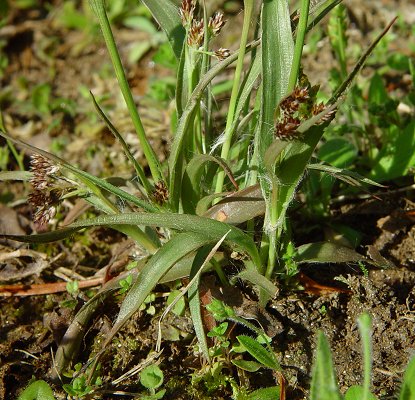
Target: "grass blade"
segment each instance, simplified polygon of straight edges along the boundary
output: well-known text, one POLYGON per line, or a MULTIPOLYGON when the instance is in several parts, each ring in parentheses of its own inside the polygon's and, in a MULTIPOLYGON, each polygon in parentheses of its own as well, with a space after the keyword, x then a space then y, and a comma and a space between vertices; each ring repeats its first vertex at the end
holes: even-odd
POLYGON ((115 42, 114 38, 105 8, 104 0, 89 0, 92 8, 98 18, 104 39, 112 62, 119 86, 125 101, 144 154, 148 163, 153 178, 155 182, 164 181, 159 162, 156 155, 147 138, 130 89, 124 70, 115 42))
POLYGON ((203 235, 209 241, 217 241, 230 230, 226 240, 233 243, 238 246, 250 256, 257 267, 260 268, 260 261, 257 249, 251 237, 236 227, 212 219, 191 215, 184 214, 164 213, 154 214, 137 212, 135 213, 127 213, 115 215, 106 215, 73 223, 67 227, 51 232, 44 233, 37 235, 2 235, 5 237, 20 241, 38 243, 49 241, 58 240, 69 236, 78 230, 89 227, 100 226, 118 227, 122 225, 143 225, 168 228, 173 230, 191 232, 203 235))

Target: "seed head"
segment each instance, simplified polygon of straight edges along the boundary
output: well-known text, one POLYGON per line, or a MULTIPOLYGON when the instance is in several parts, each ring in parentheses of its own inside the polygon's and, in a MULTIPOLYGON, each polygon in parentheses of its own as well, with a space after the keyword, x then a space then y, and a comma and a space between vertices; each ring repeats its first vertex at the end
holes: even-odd
POLYGON ((41 225, 45 224, 56 215, 56 207, 60 200, 61 193, 58 190, 44 191, 36 189, 28 195, 28 201, 36 210, 33 218, 35 223, 41 225))
POLYGON ((181 6, 180 7, 179 12, 183 26, 187 28, 190 27, 193 19, 195 8, 195 0, 182 0, 181 6))
POLYGON ((203 45, 204 37, 204 21, 202 20, 200 21, 193 19, 191 25, 191 27, 188 33, 187 43, 189 46, 198 48, 203 45))
POLYGON ((155 185, 155 189, 153 193, 154 199, 157 203, 161 205, 167 202, 169 198, 169 192, 167 188, 165 183, 162 181, 158 181, 155 185))
POLYGON ((44 157, 40 155, 36 154, 31 157, 30 167, 32 174, 30 181, 35 190, 36 189, 41 190, 46 189, 53 179, 53 175, 59 171, 59 166, 52 164, 49 160, 44 157))
POLYGON ((226 21, 224 18, 224 14, 221 12, 215 12, 213 16, 209 18, 208 29, 210 34, 214 36, 217 36, 220 32, 223 26, 225 25, 226 21))

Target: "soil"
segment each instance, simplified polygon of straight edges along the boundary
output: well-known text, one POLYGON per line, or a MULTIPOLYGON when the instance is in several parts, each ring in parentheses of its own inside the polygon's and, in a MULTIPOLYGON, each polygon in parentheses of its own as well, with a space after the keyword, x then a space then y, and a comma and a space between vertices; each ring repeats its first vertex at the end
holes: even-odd
MULTIPOLYGON (((306 266, 301 270, 305 276, 332 290, 311 291, 283 289, 264 311, 255 308, 253 294, 243 287, 244 297, 238 300, 240 315, 259 320, 273 340, 272 345, 282 366, 287 385, 287 399, 307 399, 317 334, 320 329, 329 339, 341 391, 362 382, 362 348, 356 319, 366 310, 371 316, 373 323, 373 391, 381 400, 395 397, 405 369, 415 350, 415 221, 412 216, 414 196, 413 186, 406 190, 394 189, 375 198, 354 197, 332 207, 331 218, 365 234, 359 251, 383 262, 384 269, 343 265, 306 266)), ((102 42, 84 32, 65 28, 48 12, 45 1, 37 8, 22 10, 12 7, 6 23, 0 30, 0 45, 10 61, 1 78, 0 102, 6 127, 10 134, 47 150, 51 147, 66 159, 95 174, 108 176, 110 171, 117 170, 117 176, 128 177, 129 172, 119 146, 102 124, 90 116, 94 112, 89 98, 82 96, 78 88, 83 85, 97 96, 115 92, 116 81, 108 71, 108 59, 102 42), (18 105, 30 103, 30 89, 42 82, 50 82, 53 98, 62 97, 76 102, 77 110, 73 115, 59 112, 40 115, 31 108, 18 105), (85 158, 85 148, 93 148, 85 158)), ((66 398, 61 384, 51 381, 53 354, 74 315, 89 297, 82 291, 74 297, 66 291, 34 296, 13 296, 0 298, 0 399, 15 399, 33 376, 51 384, 58 399, 66 398)), ((61 279, 74 279, 104 276, 110 268, 114 274, 123 269, 137 250, 124 236, 101 228, 59 243, 30 249, 16 242, 2 241, 0 249, 0 279, 2 284, 33 284, 54 283, 61 279)), ((169 314, 163 324, 164 350, 158 360, 165 375, 166 399, 205 399, 213 397, 200 384, 191 385, 191 378, 205 366, 194 349, 195 342, 191 321, 187 315, 180 317, 169 314)), ((157 322, 165 304, 164 295, 171 288, 161 285, 156 288, 155 317, 145 310, 136 315, 117 337, 102 361, 105 381, 109 383, 147 358, 157 339, 157 322)), ((169 142, 169 111, 144 96, 154 76, 169 75, 169 71, 152 63, 150 53, 137 64, 127 64, 129 81, 144 116, 143 121, 159 153, 164 154, 169 142)), ((415 22, 415 7, 406 1, 346 1, 352 23, 349 40, 365 42, 400 10, 405 21, 410 24, 415 22)), ((3 183, 0 187, 0 232, 15 234, 29 233, 34 230, 30 209, 25 202, 27 189, 24 185, 3 183)), ((117 313, 117 298, 105 302, 96 314, 86 334, 78 360, 85 363, 92 348, 97 352, 117 313)), ((118 91, 105 100, 111 120, 122 131, 138 158, 140 150, 118 91)), ((334 57, 327 49, 319 51, 319 60, 313 59, 313 54, 306 54, 305 69, 312 82, 324 81, 334 57)), ((141 390, 137 377, 133 375, 99 393, 96 398, 118 398, 113 392, 133 393, 141 390)), ((129 30, 119 26, 116 32, 122 55, 127 57, 131 40, 148 40, 148 34, 129 30)), ((252 388, 276 384, 270 372, 258 372, 249 377, 236 377, 251 382, 252 388)), ((230 390, 221 388, 214 392, 214 399, 230 399, 230 390)), ((218 286, 212 274, 203 279, 210 288, 218 286)), ((404 39, 392 42, 396 49, 406 49, 404 39)), ((61 211, 65 217, 75 206, 68 202, 61 211)), ((303 225, 300 214, 293 213, 293 224, 303 225)), ((64 2, 54 0, 54 10, 60 10, 64 2)), ((323 228, 316 226, 317 236, 324 238, 323 228)), ((373 72, 373 67, 363 71, 363 77, 373 72)), ((234 334, 245 331, 240 327, 234 327, 234 334)), ((305 234, 297 238, 298 244, 305 240, 305 234)), ((8 169, 17 168, 11 160, 8 169)), ((242 17, 238 12, 229 19, 242 17)))

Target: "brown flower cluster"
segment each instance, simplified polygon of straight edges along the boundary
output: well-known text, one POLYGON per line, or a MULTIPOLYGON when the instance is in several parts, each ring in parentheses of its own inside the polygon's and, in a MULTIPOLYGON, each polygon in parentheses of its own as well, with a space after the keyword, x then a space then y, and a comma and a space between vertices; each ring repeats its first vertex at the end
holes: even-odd
MULTIPOLYGON (((275 125, 275 136, 283 140, 291 140, 300 139, 301 136, 297 129, 302 122, 316 115, 325 110, 325 105, 322 103, 315 104, 315 94, 317 90, 317 87, 310 88, 309 86, 301 87, 297 86, 291 94, 287 96, 281 101, 279 106, 280 112, 280 116, 275 125)), ((335 112, 335 109, 321 118, 318 123, 320 124, 332 118, 335 112)))
POLYGON ((191 24, 193 19, 195 8, 196 3, 195 0, 183 0, 180 7, 179 11, 182 23, 184 27, 188 28, 191 24))
POLYGON ((192 19, 190 30, 189 28, 187 39, 187 43, 190 47, 194 47, 198 48, 202 46, 203 45, 204 37, 204 24, 203 20, 197 21, 199 20, 194 19, 193 21, 192 19))
POLYGON ((226 21, 224 18, 224 14, 221 12, 215 12, 213 16, 209 18, 208 29, 209 33, 213 36, 217 36, 220 32, 224 25, 225 25, 226 21))
POLYGON ((32 174, 30 181, 33 187, 33 191, 29 194, 28 199, 29 203, 36 209, 34 216, 34 222, 43 225, 55 216, 56 212, 56 207, 59 203, 62 192, 59 188, 55 186, 55 182, 58 178, 59 166, 53 164, 46 158, 40 155, 33 155, 31 159, 30 167, 32 174))
POLYGON ((169 192, 164 181, 159 181, 155 184, 155 188, 153 194, 154 199, 157 203, 161 205, 167 202, 169 198, 169 192))
MULTIPOLYGON (((182 0, 179 12, 181 18, 182 24, 186 29, 187 33, 187 44, 191 47, 199 48, 203 45, 204 39, 204 20, 197 20, 194 15, 195 14, 196 2, 195 0, 182 0)), ((209 18, 207 29, 209 39, 219 34, 226 21, 224 18, 224 14, 220 12, 216 12, 213 16, 209 18)), ((218 50, 219 57, 215 53, 214 55, 221 60, 220 56, 226 58, 222 48, 218 50)))

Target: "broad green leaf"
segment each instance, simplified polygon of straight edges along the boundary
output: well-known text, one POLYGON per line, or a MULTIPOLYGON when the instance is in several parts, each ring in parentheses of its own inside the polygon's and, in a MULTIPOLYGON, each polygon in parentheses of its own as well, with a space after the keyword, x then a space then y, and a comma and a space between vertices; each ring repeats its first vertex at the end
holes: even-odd
POLYGON ((317 350, 313 368, 310 392, 310 400, 342 400, 337 386, 335 372, 330 349, 329 344, 323 332, 320 331, 318 335, 317 350))
POLYGON ((34 243, 39 243, 63 239, 69 236, 76 231, 87 227, 102 226, 141 225, 170 228, 179 231, 184 231, 202 234, 209 241, 218 241, 229 231, 225 241, 234 243, 250 255, 257 267, 261 264, 256 246, 251 237, 239 229, 231 225, 207 218, 185 214, 163 213, 153 214, 136 212, 138 213, 127 213, 115 215, 107 215, 76 222, 67 227, 51 232, 35 235, 4 235, 4 236, 15 240, 34 243))
POLYGON ((181 53, 185 36, 185 30, 182 25, 177 5, 174 1, 168 0, 142 0, 144 4, 148 7, 154 18, 166 34, 170 42, 176 56, 179 60, 181 53))
POLYGON ((382 149, 375 161, 370 175, 372 179, 379 181, 391 180, 408 174, 409 170, 415 166, 415 121, 411 121, 403 130, 396 126, 391 127, 391 133, 394 140, 382 149))
POLYGON ((264 89, 262 93, 261 128, 259 142, 260 150, 259 148, 260 159, 262 159, 266 150, 270 145, 272 141, 275 110, 281 100, 287 93, 288 84, 291 68, 294 50, 294 44, 292 35, 289 9, 287 0, 268 0, 263 3, 261 18, 261 32, 262 80, 264 89))
POLYGON ((162 385, 164 379, 164 375, 160 368, 155 363, 144 368, 140 373, 140 382, 145 388, 150 389, 155 389, 162 385))
POLYGON ((263 275, 259 273, 257 269, 250 268, 246 268, 237 274, 233 279, 241 279, 248 282, 264 290, 271 298, 275 296, 278 290, 278 288, 269 280, 263 275))
POLYGON ((18 400, 55 400, 55 397, 53 396, 53 392, 50 386, 43 380, 38 380, 33 382, 19 395, 18 400))
POLYGON ((296 254, 293 259, 298 263, 333 263, 364 262, 369 262, 366 258, 358 253, 354 250, 344 246, 329 242, 318 242, 301 245, 296 250, 296 254))
POLYGON ((252 356, 260 363, 266 367, 279 372, 281 368, 274 354, 265 349, 265 348, 254 339, 248 336, 240 335, 236 337, 239 342, 247 351, 252 356))
POLYGON ((367 394, 367 397, 365 398, 365 389, 361 386, 356 385, 352 385, 346 392, 345 395, 344 400, 364 400, 362 399, 371 400, 377 400, 377 397, 375 396, 371 393, 367 394))
POLYGON ((186 168, 185 175, 183 179, 183 191, 182 198, 186 199, 183 205, 185 213, 193 213, 195 210, 200 197, 200 193, 202 176, 205 171, 205 163, 216 163, 223 169, 228 177, 234 184, 237 188, 237 184, 234 179, 231 170, 224 159, 208 154, 200 154, 193 157, 186 168))
POLYGON ((236 360, 231 360, 232 364, 245 371, 251 372, 255 372, 259 370, 263 365, 257 362, 253 361, 241 360, 236 360))
POLYGON ((250 393, 247 397, 247 400, 279 400, 280 398, 280 387, 278 386, 274 386, 272 387, 262 388, 250 393))
POLYGON ((345 139, 341 138, 333 138, 324 143, 319 149, 317 154, 318 158, 336 167, 343 168, 347 167, 353 163, 357 156, 357 150, 353 144, 349 141, 345 139))
POLYGON ((403 381, 400 392, 399 399, 400 400, 411 400, 415 399, 415 357, 413 357, 409 363, 406 369, 404 376, 403 381))
POLYGON ((119 314, 113 328, 110 332, 108 342, 115 334, 138 309, 150 292, 151 292, 162 277, 175 263, 188 254, 210 243, 212 241, 204 235, 188 232, 176 235, 159 250, 148 262, 143 268, 136 281, 132 286, 121 305, 119 314))
POLYGON ((228 196, 212 207, 204 213, 204 216, 210 218, 231 224, 239 224, 250 220, 265 213, 265 204, 259 184, 257 184, 246 188, 228 196))

